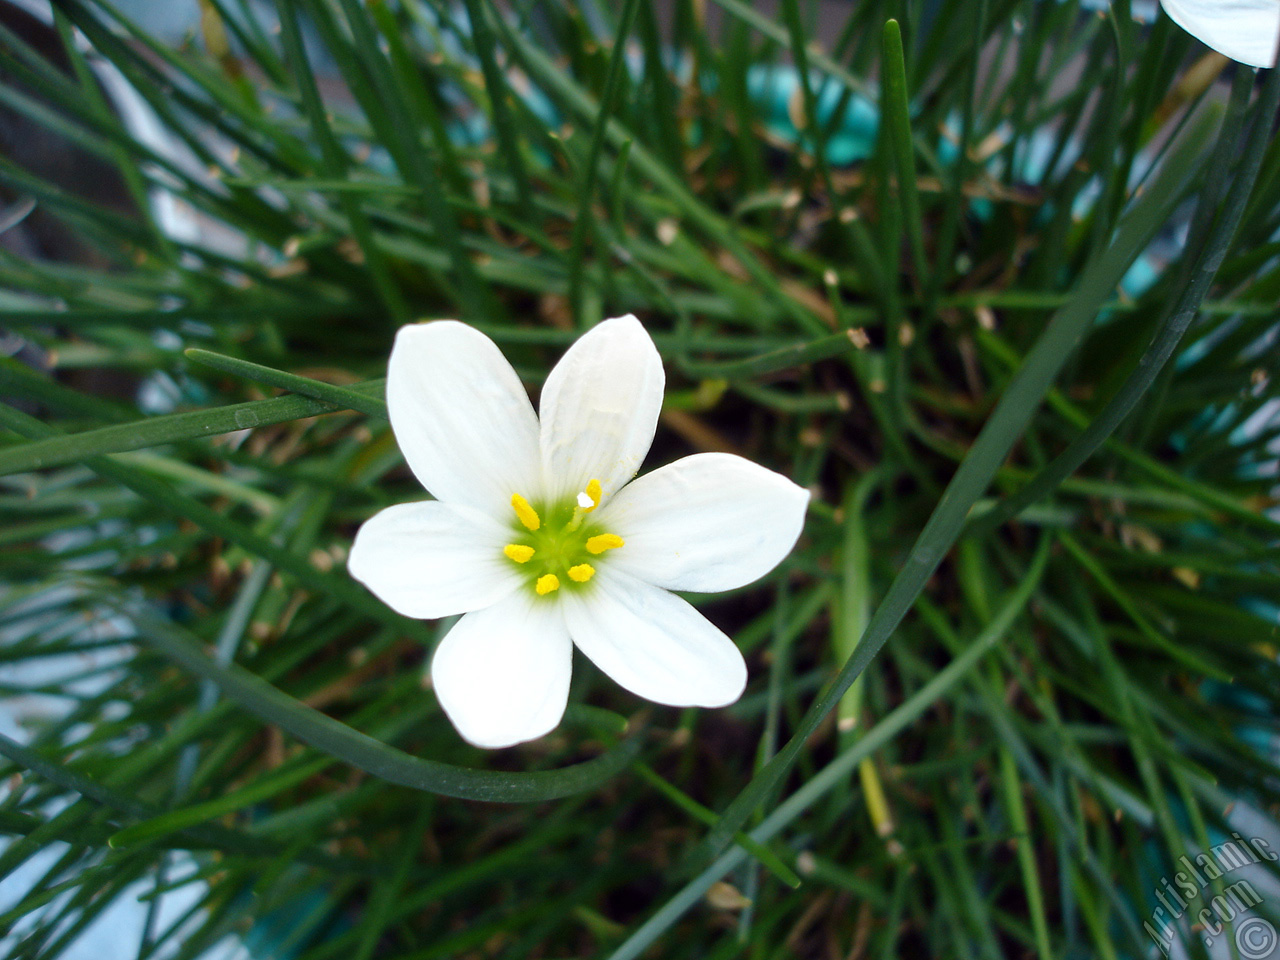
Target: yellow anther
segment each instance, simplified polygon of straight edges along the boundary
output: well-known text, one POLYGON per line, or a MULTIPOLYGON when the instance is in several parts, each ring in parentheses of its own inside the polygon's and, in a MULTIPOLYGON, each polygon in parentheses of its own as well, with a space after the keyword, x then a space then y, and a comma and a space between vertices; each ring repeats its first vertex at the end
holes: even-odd
POLYGON ((533 547, 519 544, 509 544, 504 547, 504 554, 510 559, 521 564, 525 563, 533 557, 535 551, 533 547))
POLYGON ((614 549, 624 546, 624 541, 620 536, 613 534, 601 534, 588 538, 585 544, 586 548, 591 554, 598 555, 609 549, 614 549))
POLYGON ((536 593, 541 596, 556 591, 560 585, 558 577, 553 574, 547 574, 538 578, 535 585, 536 593))
POLYGON ((583 502, 583 496, 579 495, 578 502, 583 511, 589 513, 599 506, 603 497, 601 482, 597 479, 591 479, 588 483, 584 492, 586 499, 591 500, 589 505, 583 502))
POLYGON ((516 513, 519 520, 524 527, 531 531, 537 531, 542 524, 537 513, 525 498, 518 494, 513 494, 511 498, 511 504, 516 513))
POLYGON ((596 571, 591 565, 583 563, 569 568, 567 572, 570 579, 578 583, 584 583, 590 580, 596 571))

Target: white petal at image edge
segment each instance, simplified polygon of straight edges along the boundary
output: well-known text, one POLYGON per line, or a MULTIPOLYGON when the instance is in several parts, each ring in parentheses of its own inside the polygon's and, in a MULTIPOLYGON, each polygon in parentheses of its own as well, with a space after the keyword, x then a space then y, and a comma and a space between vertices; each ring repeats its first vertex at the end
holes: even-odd
POLYGON ((1272 67, 1276 65, 1277 49, 1280 44, 1280 0, 1161 0, 1162 7, 1177 24, 1211 48, 1239 62, 1258 67, 1272 67))
POLYGON ((624 538, 625 547, 609 555, 609 566, 664 588, 697 592, 719 592, 749 584, 773 569, 791 551, 802 529, 810 493, 783 476, 740 457, 719 452, 691 455, 635 479, 603 506, 595 519, 604 528, 624 538))
POLYGON ((373 516, 358 530, 348 558, 348 572, 391 608, 414 619, 432 619, 480 609, 501 600, 521 586, 522 576, 501 552, 510 535, 498 522, 478 511, 431 501, 394 505, 373 516))
POLYGON ((600 479, 606 497, 614 493, 636 473, 651 446, 662 402, 665 379, 661 361, 651 338, 633 315, 603 321, 578 339, 550 372, 540 397, 541 453, 547 497, 552 500, 568 499, 584 489, 589 479, 600 479))
POLYGON ((602 564, 586 591, 565 591, 561 603, 573 643, 599 668, 622 687, 652 702, 675 706, 722 707, 739 699, 748 677, 744 660, 734 642, 680 597, 602 564))
POLYGON ((544 736, 559 724, 567 703, 572 665, 572 646, 559 605, 522 590, 493 606, 464 615, 438 645, 431 664, 432 683, 441 706, 459 733, 475 746, 491 749, 505 747, 544 736))
POLYGON ((532 501, 541 498, 537 416, 517 375, 494 342, 475 329, 453 320, 404 326, 398 331, 389 362, 386 395, 390 420, 403 456, 419 481, 437 500, 478 508, 497 518, 511 516, 510 496, 518 492, 532 501))

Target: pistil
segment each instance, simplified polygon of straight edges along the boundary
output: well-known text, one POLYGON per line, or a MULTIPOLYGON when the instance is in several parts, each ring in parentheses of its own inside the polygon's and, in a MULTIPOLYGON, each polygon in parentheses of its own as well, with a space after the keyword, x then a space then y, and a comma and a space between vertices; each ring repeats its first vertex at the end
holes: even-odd
POLYGON ((566 526, 566 531, 576 531, 580 527, 587 514, 595 510, 599 505, 603 498, 602 486, 599 480, 592 478, 587 484, 585 490, 578 493, 575 499, 576 506, 572 518, 566 526))

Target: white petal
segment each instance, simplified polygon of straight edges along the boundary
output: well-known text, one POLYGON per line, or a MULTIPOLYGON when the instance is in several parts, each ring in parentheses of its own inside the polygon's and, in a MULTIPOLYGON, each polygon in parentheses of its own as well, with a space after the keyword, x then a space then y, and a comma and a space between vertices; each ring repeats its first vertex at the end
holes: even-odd
POLYGON ((541 737, 558 725, 566 707, 571 673, 572 646, 559 606, 521 590, 494 606, 464 615, 436 648, 431 665, 432 682, 443 709, 460 734, 473 745, 486 748, 504 747, 541 737))
POLYGON ((1277 48, 1280 43, 1280 0, 1160 0, 1166 12, 1180 26, 1211 48, 1237 61, 1256 67, 1272 67, 1276 65, 1277 48))
POLYGON ((493 341, 472 327, 451 320, 404 326, 398 331, 389 364, 386 395, 391 424, 403 455, 417 478, 438 500, 478 508, 495 517, 511 517, 510 498, 516 492, 533 501, 541 495, 537 418, 519 378, 493 341))
POLYGON ((550 372, 541 395, 541 453, 547 498, 556 501, 577 496, 592 478, 600 479, 606 499, 635 475, 652 442, 661 406, 665 379, 660 358, 651 339, 638 320, 630 315, 602 322, 578 339, 550 372))
POLYGON ((623 538, 625 546, 608 554, 608 565, 667 589, 714 593, 748 584, 772 570, 792 549, 803 526, 810 493, 785 477, 743 458, 721 452, 689 456, 637 478, 601 507, 596 520, 602 528, 623 538))
POLYGON ((501 553, 512 533, 478 510, 431 501, 398 504, 377 513, 358 530, 348 558, 349 573, 400 614, 419 619, 432 619, 479 609, 506 597, 524 581, 515 566, 501 553))
POLYGON ((747 674, 744 660, 735 643, 684 600, 666 591, 603 565, 586 589, 565 591, 561 603, 573 642, 604 672, 623 687, 648 700, 667 705, 716 707, 735 702, 744 690, 747 674))

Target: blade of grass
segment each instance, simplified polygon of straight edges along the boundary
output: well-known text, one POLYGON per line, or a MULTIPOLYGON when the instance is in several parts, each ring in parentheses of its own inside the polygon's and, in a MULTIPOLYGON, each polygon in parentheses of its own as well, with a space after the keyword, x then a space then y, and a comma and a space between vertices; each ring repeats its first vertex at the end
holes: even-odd
MULTIPOLYGON (((962 682, 1006 632, 1022 612, 1039 582, 1049 555, 1047 536, 1042 541, 1031 568, 985 628, 961 654, 874 726, 855 744, 842 752, 767 816, 759 826, 746 833, 758 842, 768 842, 830 790, 846 783, 849 775, 864 759, 889 742, 955 685, 962 682)), ((690 908, 696 904, 713 884, 743 861, 747 855, 741 848, 734 848, 721 856, 642 924, 609 956, 608 960, 634 960, 643 953, 690 908)))
MULTIPOLYGON (((639 777, 652 786, 679 808, 704 824, 713 825, 718 818, 714 812, 703 806, 666 780, 644 762, 635 762, 632 769, 639 777)), ((740 832, 735 835, 735 841, 783 882, 794 889, 798 889, 802 884, 800 877, 771 849, 740 832)))
MULTIPOLYGON (((492 112, 499 153, 503 156, 514 184, 517 204, 526 210, 531 208, 531 192, 514 123, 507 105, 508 83, 496 60, 496 42, 488 23, 484 0, 464 0, 471 29, 473 45, 484 79, 484 85, 492 112)), ((607 106, 602 104, 602 111, 608 110, 607 106)))
POLYGON ((327 755, 299 764, 295 763, 275 770, 269 774, 260 776, 244 787, 232 790, 206 802, 156 814, 143 822, 134 824, 116 832, 108 840, 108 846, 117 849, 146 843, 174 832, 211 821, 262 802, 295 785, 318 774, 333 763, 333 758, 327 755))
MULTIPOLYGON (((0 475, 44 469, 80 462, 97 456, 198 439, 301 419, 353 408, 350 404, 359 403, 364 413, 386 417, 379 399, 384 380, 367 381, 352 388, 342 388, 302 378, 265 368, 257 368, 254 379, 271 378, 292 388, 302 386, 309 394, 322 393, 328 397, 344 397, 336 403, 309 397, 281 397, 230 405, 206 410, 164 415, 31 442, 0 449, 0 475)), ((0 358, 0 385, 22 386, 40 376, 14 361, 0 358)), ((225 368, 242 375, 246 368, 259 366, 227 357, 225 368)))
POLYGON ((1022 878, 1022 884, 1033 926, 1037 954, 1041 960, 1051 960, 1055 956, 1050 943, 1044 900, 1026 808, 1022 793, 1022 785, 1012 753, 1006 747, 999 750, 1001 784, 1017 845, 1016 850, 1022 878))
POLYGON ((1098 583, 1104 592, 1111 597, 1124 611, 1145 638, 1164 651, 1172 658, 1181 662, 1196 673, 1230 683, 1232 678, 1229 672, 1182 648, 1179 642, 1166 636, 1143 615, 1135 602, 1091 555, 1066 530, 1058 531, 1061 543, 1076 560, 1098 583))
MULTIPOLYGON (((1256 108, 1253 126, 1243 152, 1243 158, 1232 177, 1228 197, 1220 212, 1211 195, 1204 197, 1195 218, 1219 216, 1198 257, 1180 274, 1186 279, 1179 294, 1171 298, 1157 334, 1119 390, 1062 453, 1046 466, 1021 490, 974 523, 972 531, 977 537, 986 534, 1050 493, 1091 457, 1123 422, 1154 383, 1195 317, 1233 240, 1258 173, 1262 155, 1270 139, 1270 122, 1280 104, 1280 70, 1271 70, 1256 108)), ((1212 169, 1221 169, 1235 147, 1236 126, 1225 121, 1218 140, 1212 169)), ((1248 99, 1251 84, 1235 83, 1232 97, 1248 99)))
MULTIPOLYGON (((732 227, 693 194, 681 176, 669 170, 617 118, 606 121, 605 133, 608 139, 618 150, 626 141, 632 141, 630 153, 632 164, 655 184, 678 208, 681 214, 728 251, 786 315, 811 333, 827 333, 822 321, 783 290, 776 275, 748 250, 732 227)), ((572 112, 589 123, 598 117, 599 105, 538 46, 521 37, 500 21, 509 47, 539 83, 566 102, 572 112)))
MULTIPOLYGON (((370 737, 298 701, 236 664, 218 664, 203 654, 197 641, 175 624, 138 609, 119 606, 119 601, 105 596, 103 601, 119 608, 137 625, 140 638, 186 669, 217 684, 222 693, 267 722, 272 723, 319 750, 378 777, 411 788, 453 797, 504 803, 540 802, 595 788, 628 767, 643 743, 642 736, 635 732, 597 758, 554 770, 513 773, 466 768, 415 757, 370 737)), ((591 719, 598 713, 572 709, 568 718, 591 719)))
MULTIPOLYGON (((582 167, 581 182, 578 188, 579 201, 572 232, 569 259, 569 298, 571 315, 579 327, 583 325, 582 300, 582 276, 584 251, 587 234, 594 218, 592 211, 599 159, 604 143, 609 121, 614 109, 626 60, 626 44, 639 8, 639 0, 625 0, 617 28, 605 82, 593 121, 590 143, 586 159, 582 167)), ((466 0, 472 5, 480 0, 466 0)))
POLYGON ((1035 412, 1079 340, 1140 251, 1144 249, 1172 211, 1205 160, 1197 146, 1206 140, 1202 120, 1196 131, 1168 161, 1155 183, 1137 200, 1110 247, 1084 271, 1071 302, 1051 318, 951 480, 873 618, 855 652, 823 695, 810 707, 795 733, 770 764, 750 782, 724 813, 720 825, 704 840, 699 861, 725 849, 727 837, 742 826, 761 800, 784 776, 795 762, 806 741, 888 639, 963 529, 969 511, 982 495, 1035 412))
MULTIPOLYGON (((132 795, 117 791, 84 776, 64 764, 47 759, 38 751, 22 745, 0 733, 0 754, 15 764, 88 800, 93 804, 134 819, 146 819, 159 812, 132 795)), ((233 850, 244 853, 263 853, 279 848, 272 840, 216 824, 189 825, 181 829, 181 841, 174 848, 233 850)), ((11 850, 6 850, 0 869, 12 866, 11 850)), ((322 860, 331 858, 316 850, 322 860)), ((58 816, 68 815, 73 809, 69 808, 58 816)), ((35 831, 27 837, 37 837, 35 831)), ((96 835, 98 828, 91 828, 96 835)))
MULTIPOLYGON (((325 176, 337 181, 346 181, 349 159, 333 133, 296 21, 296 0, 281 0, 278 7, 281 36, 287 61, 301 97, 302 107, 320 148, 322 169, 325 176)), ((389 270, 381 249, 374 241, 373 235, 359 198, 342 191, 337 196, 381 298, 393 318, 403 324, 411 318, 409 307, 389 270)))
MULTIPOLYGON (((334 41, 330 52, 341 62, 349 58, 360 62, 345 63, 348 81, 356 81, 358 76, 367 76, 371 91, 364 101, 365 110, 406 179, 419 187, 426 209, 449 256, 452 276, 456 278, 463 306, 470 316, 491 318, 502 315, 503 309, 479 275, 463 244, 458 222, 449 208, 438 162, 428 155, 406 106, 410 99, 400 93, 393 71, 379 43, 367 10, 358 0, 338 0, 354 40, 351 48, 334 41)), ((313 1, 306 4, 317 24, 329 22, 321 4, 313 1)), ((286 0, 293 5, 298 0, 286 0)))
POLYGON ((897 20, 889 19, 885 25, 882 38, 883 95, 881 99, 882 119, 887 129, 897 167, 897 188, 909 243, 919 283, 927 287, 931 275, 923 238, 923 222, 918 189, 905 62, 900 28, 897 20))
MULTIPOLYGON (((761 34, 783 47, 788 46, 788 31, 786 27, 776 22, 741 0, 714 0, 714 2, 732 16, 749 25, 761 34)), ((843 84, 871 99, 875 99, 875 91, 865 82, 815 46, 808 51, 809 62, 838 80, 843 84)))
MULTIPOLYGON (((1153 458, 1117 441, 1113 436, 1103 442, 1107 449, 1168 491, 1179 492, 1251 528, 1266 531, 1272 534, 1280 533, 1280 522, 1273 518, 1263 509, 1254 509, 1240 500, 1210 485, 1165 466, 1153 458)), ((1048 405, 1066 421, 1083 432, 1092 421, 1091 416, 1070 401, 1060 391, 1054 390, 1048 394, 1048 405)), ((1009 346, 988 332, 979 330, 977 339, 1011 367, 1017 364, 1017 354, 1009 346)))
MULTIPOLYGON (((213 535, 223 537, 295 577, 303 584, 323 595, 332 596, 368 616, 416 637, 425 644, 431 642, 433 636, 421 623, 403 618, 381 603, 350 579, 318 570, 309 560, 279 546, 268 538, 228 518, 218 511, 127 464, 96 455, 88 459, 85 464, 101 475, 122 484, 174 517, 191 521, 213 535)), ((0 404, 0 424, 24 435, 49 438, 55 431, 51 427, 10 407, 0 404)))
POLYGON ((334 385, 199 348, 188 348, 183 354, 195 361, 253 381, 284 389, 334 406, 340 409, 352 409, 383 420, 388 419, 386 403, 377 393, 376 384, 384 381, 367 381, 352 388, 334 385))

